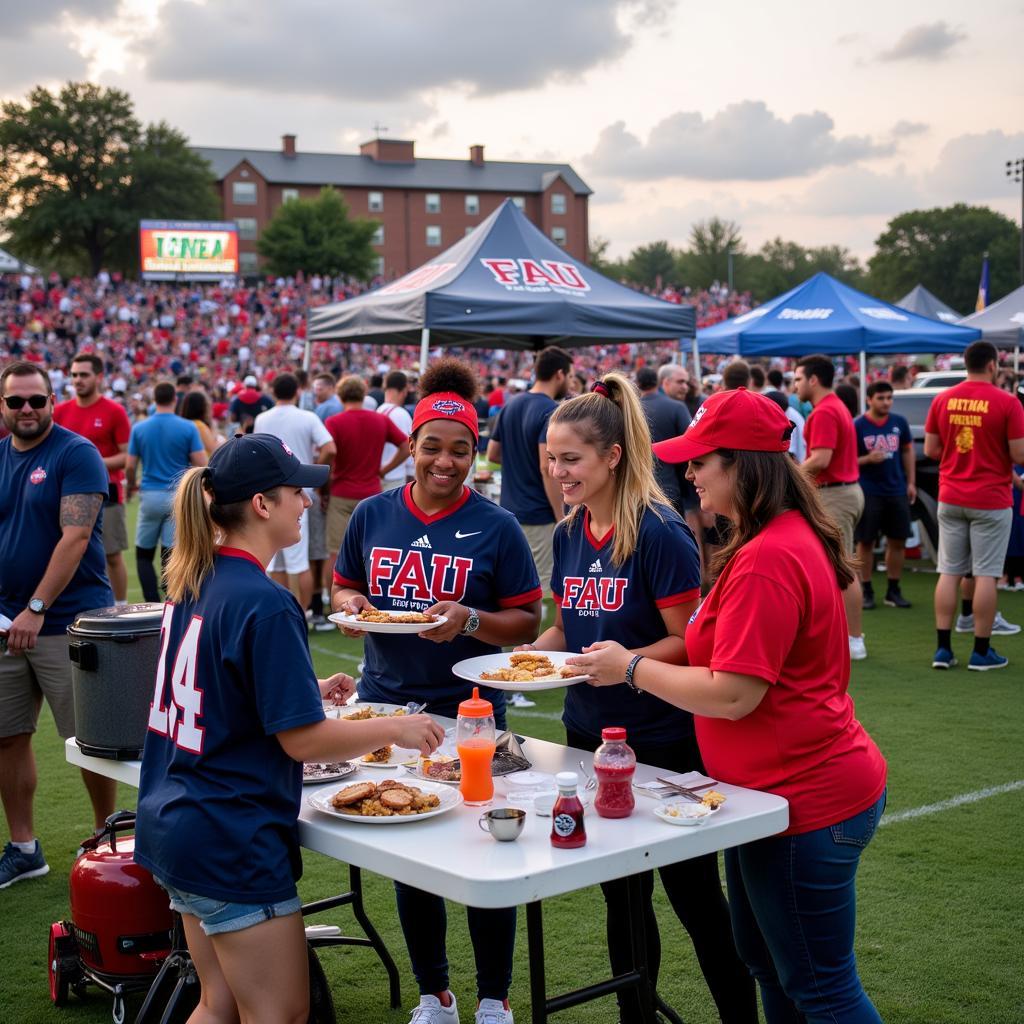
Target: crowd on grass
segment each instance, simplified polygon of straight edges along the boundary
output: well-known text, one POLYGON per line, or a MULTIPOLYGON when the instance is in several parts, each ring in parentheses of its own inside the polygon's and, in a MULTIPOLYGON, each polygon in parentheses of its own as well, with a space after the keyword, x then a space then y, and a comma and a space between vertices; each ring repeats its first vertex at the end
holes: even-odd
MULTIPOLYGON (((919 498, 914 437, 892 400, 918 369, 895 363, 873 373, 862 409, 853 364, 821 355, 760 364, 720 359, 696 377, 671 344, 438 357, 422 369, 402 347, 314 347, 312 366, 301 370, 307 309, 351 294, 350 285, 320 277, 236 287, 140 284, 104 276, 89 282, 6 278, 0 292, 1 488, 19 496, 0 516, 0 607, 11 657, 0 658, 0 761, 6 817, 11 837, 0 860, 0 889, 49 870, 32 819, 31 740, 43 695, 63 737, 74 733, 65 630, 80 610, 126 601, 125 551, 132 545, 145 599, 168 600, 159 679, 173 680, 175 722, 150 720, 142 771, 136 851, 181 912, 210 1014, 249 1013, 253 970, 281 1019, 305 1019, 307 994, 295 882, 297 786, 291 762, 344 760, 393 742, 433 752, 444 732, 424 714, 387 725, 324 719, 323 698, 430 703, 434 714, 454 717, 466 689, 450 672, 458 660, 507 648, 566 652, 591 685, 567 688, 563 720, 569 746, 594 751, 607 725, 622 726, 642 762, 781 794, 791 802, 787 832, 725 853, 727 903, 714 854, 661 868, 660 879, 697 952, 709 995, 723 1021, 757 1021, 756 983, 769 1024, 798 1018, 874 1024, 881 1019, 859 982, 853 952, 856 866, 886 807, 886 761, 856 718, 848 690, 851 661, 869 657, 865 621, 910 607, 899 586, 919 498), (348 630, 366 646, 361 677, 314 678, 306 633, 333 629, 328 612, 362 613, 373 598, 445 616, 409 659, 406 639, 348 630), (265 814, 265 845, 226 826, 223 855, 198 864, 191 848, 227 772, 265 814), (207 685, 200 705, 181 692, 198 673, 207 685), (237 686, 251 698, 259 716, 237 716, 237 686), (125 505, 139 495, 134 538, 128 538, 125 505), (884 547, 885 590, 875 595, 876 555, 884 547), (554 622, 541 631, 542 597, 554 599, 554 622), (204 647, 194 623, 211 623, 204 647)), ((955 633, 973 634, 968 671, 1007 667, 992 639, 1021 631, 998 614, 998 588, 1024 588, 1024 407, 993 346, 977 341, 964 352, 964 381, 936 395, 924 426, 924 455, 939 464, 935 670, 957 666, 955 633)), ((420 993, 415 1024, 458 1024, 444 948, 445 910, 439 896, 396 882, 397 911, 420 993)), ((477 980, 476 1024, 509 1024, 516 912, 468 909, 477 980)), ((609 963, 616 974, 629 970, 627 885, 605 883, 609 963)), ((702 318, 739 313, 747 300, 719 288, 696 296, 666 288, 662 297, 695 303, 702 318)), ((660 946, 649 871, 639 885, 652 979, 658 977, 660 946)), ((114 807, 109 780, 84 773, 98 827, 114 807)), ((484 688, 499 728, 506 724, 506 693, 484 688)), ((639 1019, 641 997, 619 992, 621 1020, 639 1019)))

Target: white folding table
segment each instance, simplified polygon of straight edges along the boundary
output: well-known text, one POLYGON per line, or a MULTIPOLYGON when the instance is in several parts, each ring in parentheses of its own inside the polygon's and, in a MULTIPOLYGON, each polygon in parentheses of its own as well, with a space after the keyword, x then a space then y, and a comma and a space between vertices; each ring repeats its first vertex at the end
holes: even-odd
MULTIPOLYGON (((715 788, 728 797, 721 810, 697 827, 670 826, 653 815, 656 801, 638 794, 636 810, 628 819, 605 820, 592 811, 586 814, 587 844, 576 850, 555 849, 550 842, 550 818, 530 814, 518 842, 498 843, 477 826, 482 809, 463 806, 437 817, 391 827, 360 824, 319 813, 303 801, 299 825, 300 842, 304 847, 471 907, 492 908, 526 905, 527 915, 532 1018, 534 1024, 545 1024, 550 1014, 628 987, 637 987, 645 1014, 653 1022, 656 1005, 671 1018, 679 1020, 657 997, 647 982, 647 961, 637 880, 629 886, 634 969, 626 975, 550 998, 545 983, 541 900, 784 832, 789 820, 787 800, 774 795, 719 783, 715 788)), ((592 753, 529 737, 523 750, 538 772, 577 771, 581 758, 590 770, 592 753)), ((68 762, 137 787, 141 762, 104 760, 83 754, 72 737, 65 743, 68 762)), ((394 777, 396 772, 365 768, 345 781, 394 777)), ((654 780, 664 770, 638 764, 636 782, 654 780)), ((499 777, 493 807, 504 804, 505 785, 499 777)))

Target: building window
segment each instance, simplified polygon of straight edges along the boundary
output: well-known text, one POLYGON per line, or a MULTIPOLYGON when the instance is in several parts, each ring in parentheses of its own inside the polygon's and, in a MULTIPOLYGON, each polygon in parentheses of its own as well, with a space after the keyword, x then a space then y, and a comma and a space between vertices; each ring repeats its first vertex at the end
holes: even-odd
POLYGON ((478 215, 480 212, 479 195, 465 195, 465 213, 468 215, 478 215))
POLYGON ((565 227, 552 227, 551 236, 553 241, 557 244, 564 247, 567 240, 567 235, 565 227))
POLYGON ((434 193, 427 193, 425 196, 425 209, 428 214, 435 214, 441 212, 441 199, 440 194, 434 193))
POLYGON ((239 254, 240 270, 243 275, 252 275, 258 273, 258 254, 251 252, 243 252, 239 254))
POLYGON ((384 229, 383 225, 378 225, 371 239, 371 244, 376 245, 382 245, 384 242, 384 229))
POLYGON ((525 210, 525 197, 521 196, 513 196, 512 199, 513 202, 516 207, 521 210, 525 210))
POLYGON ((255 205, 257 202, 257 185, 253 182, 247 182, 237 181, 232 183, 232 199, 234 204, 239 205, 255 205))
POLYGON ((296 188, 282 188, 282 203, 300 199, 299 198, 299 190, 296 188))
POLYGON ((244 217, 238 217, 236 221, 239 239, 249 241, 257 239, 257 222, 256 218, 244 217))
POLYGON ((438 247, 442 244, 441 231, 441 227, 432 225, 426 227, 426 245, 430 247, 438 247))
POLYGON ((553 193, 551 196, 551 213, 554 215, 565 215, 567 211, 567 203, 565 194, 553 193))
POLYGON ((384 207, 384 200, 383 193, 378 191, 372 191, 368 193, 368 212, 382 212, 384 207))
POLYGON ((383 277, 385 273, 385 262, 383 256, 378 256, 375 261, 374 266, 374 275, 378 277, 383 277))

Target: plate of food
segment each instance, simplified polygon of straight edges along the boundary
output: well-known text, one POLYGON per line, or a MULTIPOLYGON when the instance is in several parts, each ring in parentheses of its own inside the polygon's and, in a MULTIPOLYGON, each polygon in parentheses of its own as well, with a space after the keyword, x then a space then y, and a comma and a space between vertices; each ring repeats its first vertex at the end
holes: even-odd
POLYGON ((384 610, 371 607, 362 610, 356 615, 344 613, 334 613, 328 616, 329 621, 350 628, 372 633, 391 634, 418 634, 437 627, 448 621, 445 616, 400 609, 384 610))
POLYGON ((316 791, 307 797, 308 804, 315 809, 338 819, 374 825, 398 824, 436 816, 447 812, 462 804, 462 796, 457 788, 425 782, 414 786, 394 780, 386 780, 380 783, 364 782, 353 783, 334 792, 316 791))
POLYGON ((303 785, 317 785, 336 781, 346 777, 357 770, 357 766, 350 762, 342 762, 326 763, 320 762, 316 763, 306 762, 303 766, 303 785))
POLYGON ((713 790, 703 795, 699 803, 685 800, 673 800, 660 804, 654 808, 654 815, 666 823, 679 826, 696 826, 704 824, 709 818, 718 812, 726 801, 726 796, 713 790))
POLYGON ((408 761, 403 765, 408 773, 420 780, 435 783, 458 786, 461 781, 461 764, 459 759, 452 755, 435 753, 427 757, 422 756, 414 761, 408 761))
MULTIPOLYGON (((390 744, 353 759, 353 763, 359 767, 370 768, 391 769, 418 756, 418 750, 398 747, 390 744)), ((408 714, 408 707, 384 703, 368 702, 360 702, 340 708, 339 717, 344 720, 359 721, 387 717, 403 716, 408 714)))
POLYGON ((573 656, 572 652, 523 651, 504 654, 487 655, 464 660, 454 665, 452 671, 454 675, 475 683, 481 683, 496 689, 525 692, 551 689, 587 681, 588 676, 565 664, 566 659, 573 656))

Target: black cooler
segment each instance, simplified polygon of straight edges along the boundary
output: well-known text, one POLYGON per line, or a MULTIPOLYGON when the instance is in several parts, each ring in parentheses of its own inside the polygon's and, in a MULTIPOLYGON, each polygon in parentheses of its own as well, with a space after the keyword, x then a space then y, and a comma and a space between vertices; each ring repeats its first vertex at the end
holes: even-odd
POLYGON ((116 760, 127 760, 140 758, 146 734, 158 660, 163 604, 142 603, 96 609, 80 614, 68 630, 76 725, 76 742, 85 754, 116 760))

